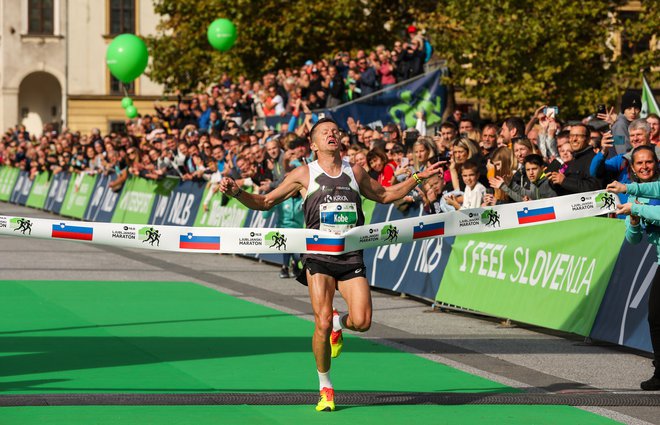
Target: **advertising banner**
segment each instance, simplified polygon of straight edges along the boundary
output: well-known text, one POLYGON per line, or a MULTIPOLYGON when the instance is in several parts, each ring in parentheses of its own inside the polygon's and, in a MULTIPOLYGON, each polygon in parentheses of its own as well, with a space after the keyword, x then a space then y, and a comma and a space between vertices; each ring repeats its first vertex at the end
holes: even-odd
POLYGON ((200 182, 186 181, 180 183, 166 195, 157 195, 149 220, 149 224, 166 225, 192 226, 194 222, 196 214, 200 207, 205 189, 206 182, 200 182))
POLYGON ((33 182, 29 177, 29 173, 25 171, 20 171, 18 178, 10 199, 10 202, 21 205, 25 205, 29 196, 33 182))
POLYGON ((121 191, 115 192, 109 187, 110 183, 117 179, 115 174, 105 175, 102 174, 97 176, 91 198, 84 214, 83 219, 87 221, 106 222, 111 222, 121 191))
POLYGON ((360 117, 360 122, 370 126, 381 126, 388 123, 397 123, 403 128, 414 128, 417 120, 416 115, 419 110, 425 112, 426 126, 435 126, 440 124, 442 120, 442 115, 446 106, 447 92, 446 87, 441 84, 441 79, 446 71, 438 69, 365 97, 338 106, 325 112, 330 116, 343 128, 349 117, 360 117))
POLYGON ((60 211, 60 215, 82 219, 94 189, 96 180, 96 175, 83 174, 74 174, 70 180, 65 198, 60 211))
POLYGON ((111 221, 115 223, 140 224, 147 224, 151 213, 156 195, 155 190, 157 182, 133 176, 130 176, 124 184, 118 203, 116 207, 111 221))
POLYGON ((64 201, 70 180, 72 176, 66 172, 61 172, 53 176, 46 201, 44 209, 52 212, 58 215, 64 201))
POLYGON ((617 257, 624 235, 624 223, 598 218, 583 219, 475 235, 457 237, 452 248, 452 253, 437 295, 436 300, 500 317, 587 336, 590 332, 617 257))
POLYGON ((648 352, 652 352, 648 321, 648 303, 651 283, 658 267, 656 247, 645 240, 636 245, 632 245, 625 241, 621 248, 606 292, 595 320, 590 336, 595 339, 634 348, 648 352))
POLYGON ((52 176, 52 174, 47 172, 40 172, 34 179, 32 186, 32 188, 26 203, 26 206, 34 208, 43 209, 47 198, 52 176))
MULTIPOLYGON (((450 256, 453 237, 414 240, 412 243, 401 243, 371 248, 364 251, 364 258, 370 285, 434 300, 444 271, 450 256)), ((391 221, 418 216, 422 216, 423 212, 419 207, 413 207, 407 211, 405 215, 392 205, 375 204, 372 215, 370 224, 365 226, 370 230, 373 238, 399 238, 392 229, 396 230, 396 226, 392 226, 391 221)))
MULTIPOLYGON (((247 214, 244 227, 246 228, 257 229, 273 228, 277 227, 277 213, 272 213, 268 218, 264 218, 263 211, 247 210, 247 214)), ((267 262, 279 264, 284 264, 284 259, 283 254, 275 253, 276 254, 260 253, 258 254, 244 254, 248 257, 260 259, 267 262)), ((257 237, 256 232, 254 232, 253 237, 257 237)))
POLYGON ((194 227, 244 227, 245 221, 249 210, 237 200, 223 195, 222 193, 218 191, 209 195, 211 188, 205 187, 202 200, 197 212, 194 223, 194 227))
POLYGON ((16 182, 19 176, 19 170, 16 168, 4 166, 0 168, 0 201, 9 201, 13 193, 16 182))

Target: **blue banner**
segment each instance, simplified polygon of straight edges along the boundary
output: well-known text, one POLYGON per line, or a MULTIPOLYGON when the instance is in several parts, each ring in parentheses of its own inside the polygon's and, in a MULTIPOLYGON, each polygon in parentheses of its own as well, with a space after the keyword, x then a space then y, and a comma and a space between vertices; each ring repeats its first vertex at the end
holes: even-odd
MULTIPOLYGON (((374 286, 434 300, 450 255, 454 237, 447 237, 416 241, 411 243, 391 245, 365 250, 364 257, 369 283, 374 286)), ((411 207, 405 215, 392 205, 375 204, 371 222, 367 227, 374 228, 375 232, 380 232, 381 228, 378 224, 400 219, 414 217, 423 215, 423 211, 418 207, 411 207)))
POLYGON ((157 225, 167 225, 194 226, 195 216, 200 207, 206 182, 199 182, 187 181, 181 183, 167 196, 157 195, 154 203, 154 207, 151 212, 149 223, 157 225))
POLYGON ((447 91, 445 86, 441 84, 441 79, 446 73, 446 69, 439 69, 419 76, 360 99, 340 105, 324 112, 344 127, 349 117, 357 118, 363 124, 373 127, 391 123, 399 124, 403 129, 415 127, 418 111, 424 111, 427 126, 438 126, 442 120, 442 115, 446 107, 447 99, 447 91))
POLYGON ((648 302, 650 287, 658 265, 656 247, 645 240, 635 246, 624 241, 606 291, 590 334, 592 338, 642 350, 652 353, 648 321, 648 302))
POLYGON ((71 177, 71 174, 62 171, 61 173, 55 174, 52 180, 50 188, 44 209, 52 212, 58 215, 62 207, 71 177))
POLYGON ((20 171, 19 175, 10 198, 10 202, 16 204, 25 205, 29 196, 33 181, 29 177, 29 172, 25 171, 20 171))
POLYGON ((84 221, 111 222, 112 217, 120 195, 122 191, 114 192, 108 185, 116 179, 116 175, 104 175, 100 174, 97 178, 93 192, 83 218, 84 221))

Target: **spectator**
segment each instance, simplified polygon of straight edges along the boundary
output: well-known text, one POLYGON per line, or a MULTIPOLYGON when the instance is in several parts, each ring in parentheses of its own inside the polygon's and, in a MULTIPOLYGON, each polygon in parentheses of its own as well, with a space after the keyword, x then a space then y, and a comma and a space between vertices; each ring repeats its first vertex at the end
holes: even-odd
POLYGON ((525 126, 524 122, 521 118, 517 117, 510 117, 503 122, 501 130, 500 135, 504 144, 511 148, 514 140, 516 140, 524 137, 525 133, 525 126))
POLYGON ((536 200, 558 196, 551 186, 549 181, 544 171, 545 165, 542 157, 537 154, 530 154, 524 158, 524 164, 528 185, 527 187, 520 186, 513 180, 510 185, 506 184, 503 178, 499 177, 490 178, 491 186, 502 191, 513 200, 520 201, 536 200))
POLYGON ((646 120, 649 124, 651 128, 650 135, 650 143, 656 145, 660 144, 660 117, 656 114, 651 114, 647 115, 646 120))
POLYGON ((583 123, 571 126, 569 142, 574 159, 568 163, 564 173, 558 172, 553 172, 549 174, 549 178, 555 191, 561 196, 567 194, 593 191, 601 189, 603 185, 599 179, 590 175, 590 167, 595 154, 588 143, 589 133, 587 128, 583 123))
POLYGON ((622 98, 621 105, 621 111, 618 115, 616 120, 612 126, 612 134, 615 138, 618 136, 622 136, 624 140, 624 144, 614 146, 618 154, 624 153, 631 149, 628 128, 631 122, 638 118, 641 110, 641 100, 639 96, 631 92, 625 92, 622 98))
POLYGON ((360 90, 360 95, 365 96, 377 91, 379 87, 378 80, 376 72, 373 67, 367 65, 367 61, 365 57, 358 60, 358 71, 359 73, 356 78, 357 82, 357 86, 360 90))
MULTIPOLYGON (((641 146, 634 149, 631 156, 632 164, 631 175, 635 176, 636 182, 627 185, 617 182, 613 182, 607 186, 608 191, 621 194, 626 192, 629 196, 628 202, 622 205, 617 205, 617 214, 629 215, 626 219, 626 240, 633 245, 641 242, 644 232, 648 235, 648 241, 656 246, 658 262, 660 262, 660 240, 657 223, 660 219, 659 211, 656 205, 660 195, 658 190, 658 159, 653 148, 646 146, 641 146)), ((651 378, 640 384, 641 389, 647 391, 660 391, 660 311, 658 307, 660 303, 660 288, 658 282, 660 278, 660 273, 657 268, 652 281, 648 303, 648 320, 652 346, 654 354, 654 372, 651 378)))
POLYGON ((384 187, 390 187, 395 181, 394 173, 397 167, 396 162, 389 160, 386 152, 379 148, 376 148, 368 152, 367 157, 370 169, 369 175, 376 180, 384 187))
POLYGON ((470 161, 466 161, 461 168, 461 175, 464 187, 465 187, 462 199, 452 194, 445 197, 446 201, 457 210, 462 209, 469 209, 481 207, 483 198, 486 193, 486 189, 479 181, 479 166, 476 162, 470 161))
MULTIPOLYGON (((631 158, 631 152, 623 153, 610 158, 608 156, 613 145, 613 136, 609 133, 603 137, 600 150, 594 157, 591 163, 590 172, 591 176, 609 181, 615 180, 625 184, 633 182, 628 174, 631 158)), ((629 129, 630 142, 633 149, 637 148, 638 146, 649 145, 650 141, 649 137, 650 127, 644 119, 637 119, 630 124, 629 129)), ((621 202, 626 204, 627 200, 626 194, 621 194, 621 202)), ((659 149, 656 146, 655 150, 659 149)))

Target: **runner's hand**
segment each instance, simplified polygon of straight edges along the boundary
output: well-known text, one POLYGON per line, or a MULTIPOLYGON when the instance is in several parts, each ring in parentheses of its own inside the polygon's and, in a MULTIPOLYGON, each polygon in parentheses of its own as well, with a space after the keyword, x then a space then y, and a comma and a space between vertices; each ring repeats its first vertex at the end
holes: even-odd
POLYGON ((626 193, 627 189, 626 185, 621 183, 617 181, 613 181, 615 182, 610 183, 606 188, 607 191, 613 193, 626 193))
POLYGON ((417 173, 418 177, 422 179, 426 179, 436 174, 440 173, 443 169, 443 165, 441 162, 437 162, 428 167, 423 171, 417 173))
POLYGON ((231 196, 234 196, 239 190, 240 189, 236 183, 232 178, 226 177, 221 180, 220 185, 220 189, 222 192, 231 196))

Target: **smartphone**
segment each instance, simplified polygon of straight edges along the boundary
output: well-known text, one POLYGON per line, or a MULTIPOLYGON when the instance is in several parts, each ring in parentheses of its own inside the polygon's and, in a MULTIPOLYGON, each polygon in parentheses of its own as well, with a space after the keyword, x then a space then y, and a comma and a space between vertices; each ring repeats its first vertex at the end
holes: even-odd
POLYGON ((607 107, 603 104, 599 104, 597 107, 597 114, 605 114, 607 113, 606 108, 607 107))
POLYGON ((403 157, 401 160, 401 167, 405 167, 408 166, 409 162, 408 158, 407 157, 403 157))
POLYGON ((558 114, 559 111, 557 106, 551 106, 553 107, 548 107, 544 108, 543 113, 549 118, 555 118, 558 114))
POLYGON ((486 194, 493 195, 494 195, 495 191, 493 188, 487 188, 486 190, 486 194))
POLYGON ((620 135, 616 135, 614 136, 613 137, 613 144, 616 145, 625 145, 625 136, 620 135))

